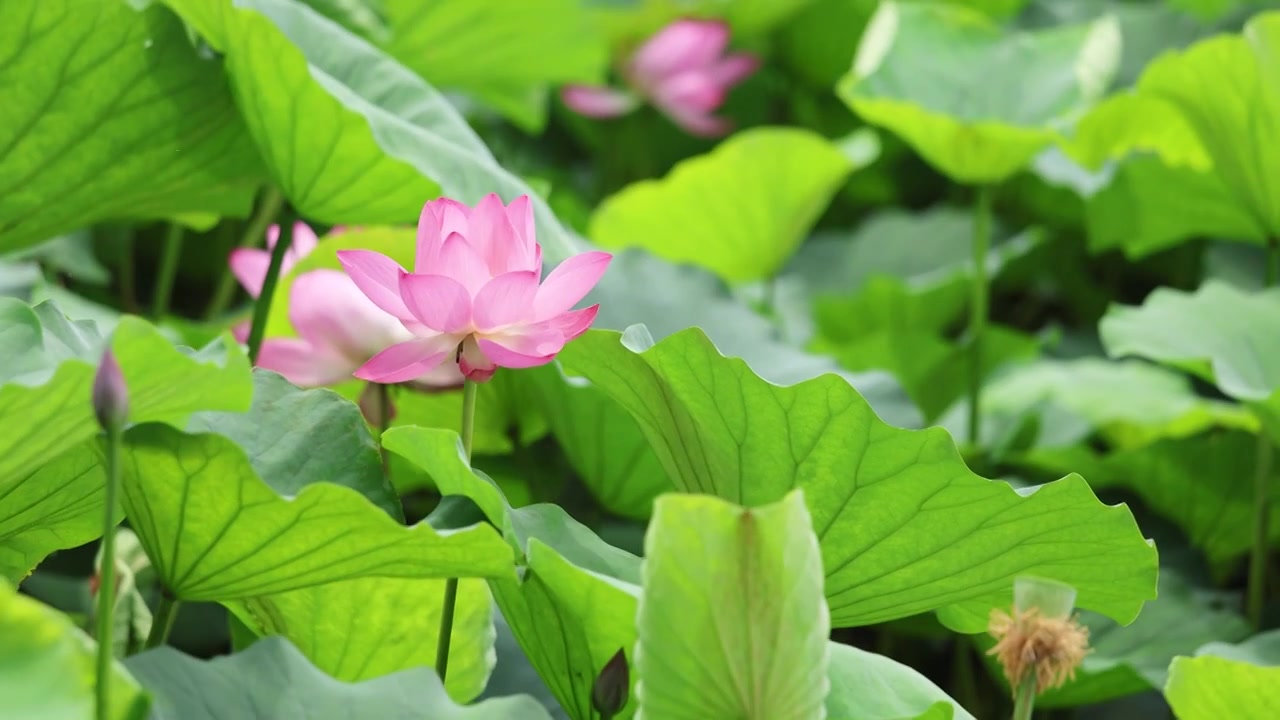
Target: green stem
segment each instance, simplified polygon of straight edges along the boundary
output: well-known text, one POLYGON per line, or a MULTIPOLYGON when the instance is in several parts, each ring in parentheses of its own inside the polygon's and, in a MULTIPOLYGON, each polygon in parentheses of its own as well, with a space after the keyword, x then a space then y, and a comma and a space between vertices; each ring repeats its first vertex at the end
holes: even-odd
POLYGON ((1276 284, 1277 279, 1280 274, 1280 239, 1276 238, 1270 238, 1268 242, 1265 265, 1264 283, 1266 287, 1270 287, 1276 284))
POLYGON ((980 406, 982 383, 982 347, 988 316, 988 296, 987 259, 991 228, 991 188, 987 186, 978 186, 974 210, 974 232, 972 240, 973 280, 971 288, 969 331, 970 341, 969 414, 969 443, 976 448, 981 440, 981 417, 980 406))
POLYGON ((377 396, 378 414, 377 427, 379 432, 378 439, 380 452, 384 473, 388 472, 388 454, 383 444, 383 437, 390 424, 391 405, 390 386, 383 383, 377 383, 375 389, 377 396))
POLYGON ((1036 676, 1033 670, 1029 670, 1027 676, 1022 682, 1016 694, 1012 720, 1031 720, 1036 696, 1036 676))
POLYGON ((251 364, 256 363, 265 332, 265 328, 281 270, 284 257, 292 242, 292 223, 286 222, 281 224, 279 236, 270 257, 270 261, 260 294, 255 304, 248 341, 248 351, 251 364))
POLYGON ((162 588, 159 603, 154 614, 152 626, 143 649, 151 649, 164 645, 168 638, 176 619, 180 602, 170 592, 167 588, 162 588))
MULTIPOLYGON (((284 199, 280 191, 271 186, 264 193, 253 216, 248 223, 237 247, 243 248, 254 247, 264 237, 266 229, 280 212, 284 199)), ((236 284, 235 278, 228 266, 224 266, 217 286, 206 312, 206 319, 214 319, 226 311, 234 295, 236 284)))
POLYGON ((102 554, 96 613, 97 626, 96 703, 96 717, 100 720, 107 720, 110 716, 110 701, 111 671, 114 653, 112 635, 114 620, 113 611, 116 592, 115 537, 115 512, 120 473, 119 461, 122 430, 118 423, 107 430, 107 473, 105 493, 105 511, 102 544, 102 554))
POLYGON ((115 226, 110 229, 111 234, 120 244, 118 257, 119 261, 117 277, 119 287, 121 307, 127 312, 136 313, 138 309, 138 305, 136 289, 136 274, 134 264, 134 230, 128 226, 115 226))
MULTIPOLYGON (((458 586, 458 578, 449 578, 446 582, 442 610, 436 657, 436 669, 442 683, 446 680, 458 586)), ((471 460, 476 400, 478 385, 469 379, 464 379, 461 435, 464 451, 469 464, 471 460)))
MULTIPOLYGON (((1265 427, 1259 429, 1256 440, 1255 459, 1253 541, 1251 551, 1246 600, 1246 614, 1255 628, 1261 629, 1263 609, 1266 600, 1269 539, 1270 487, 1273 453, 1273 445, 1265 427)), ((1280 260, 1280 249, 1277 244, 1277 240, 1273 238, 1268 242, 1265 266, 1265 286, 1270 287, 1276 284, 1277 277, 1277 265, 1280 260)))
POLYGON ((171 222, 168 227, 165 238, 158 275, 153 293, 153 315, 157 318, 161 318, 168 312, 182 249, 184 229, 179 222, 171 222))

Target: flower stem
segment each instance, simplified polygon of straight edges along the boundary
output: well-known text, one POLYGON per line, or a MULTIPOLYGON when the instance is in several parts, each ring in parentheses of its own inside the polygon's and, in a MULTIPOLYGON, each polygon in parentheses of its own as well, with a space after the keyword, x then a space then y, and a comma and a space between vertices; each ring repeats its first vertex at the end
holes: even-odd
MULTIPOLYGON (((277 215, 283 205, 284 198, 279 190, 270 186, 264 193, 254 214, 247 225, 237 247, 254 247, 264 236, 267 227, 277 215)), ((224 267, 214 294, 206 311, 206 319, 214 319, 226 311, 234 295, 236 285, 235 278, 228 267, 224 267)))
POLYGON ((157 318, 161 318, 168 312, 182 249, 184 230, 181 224, 175 221, 169 223, 165 238, 159 271, 153 293, 152 305, 153 315, 157 318))
MULTIPOLYGON (((1273 452, 1273 445, 1265 425, 1259 429, 1256 441, 1255 464, 1253 540, 1250 561, 1246 600, 1246 615, 1255 628, 1261 629, 1263 607, 1266 600, 1268 556, 1269 544, 1270 486, 1273 452)), ((1280 250, 1277 239, 1271 238, 1267 246, 1264 283, 1266 287, 1273 287, 1277 280, 1277 265, 1280 260, 1280 250)))
MULTIPOLYGON (((436 669, 442 683, 446 680, 458 586, 458 578, 449 578, 446 582, 441 617, 436 658, 436 669)), ((475 410, 478 385, 469 379, 465 379, 463 387, 463 401, 461 434, 464 451, 469 465, 471 460, 473 439, 475 410)))
POLYGON ((103 235, 108 242, 118 243, 118 266, 116 276, 119 288, 120 302, 121 307, 127 312, 136 313, 138 307, 136 291, 136 274, 134 264, 134 232, 132 227, 124 225, 114 225, 104 228, 103 235))
POLYGON ((1023 680, 1017 691, 1012 718, 1014 720, 1031 720, 1036 694, 1036 674, 1032 669, 1023 680))
POLYGON ((105 494, 105 511, 102 542, 102 555, 96 612, 97 629, 96 700, 96 717, 100 720, 107 720, 110 716, 110 676, 114 653, 112 635, 114 620, 113 613, 116 591, 115 538, 115 511, 120 472, 119 462, 122 428, 119 422, 107 428, 107 472, 105 494))
POLYGON ((270 309, 277 285, 284 257, 292 242, 292 222, 281 223, 279 236, 272 252, 266 276, 259 296, 255 304, 248 341, 248 351, 251 364, 255 364, 260 350, 270 309))
POLYGON ((176 619, 180 603, 167 588, 162 588, 159 603, 156 609, 151 629, 143 649, 151 649, 164 645, 167 640, 176 619))
POLYGON ((976 193, 974 212, 974 232, 972 240, 973 279, 971 290, 969 332, 970 340, 969 417, 969 443, 976 447, 981 441, 980 424, 981 420, 980 407, 982 379, 982 347, 988 316, 988 301, 987 255, 990 242, 992 193, 990 186, 978 186, 976 193))

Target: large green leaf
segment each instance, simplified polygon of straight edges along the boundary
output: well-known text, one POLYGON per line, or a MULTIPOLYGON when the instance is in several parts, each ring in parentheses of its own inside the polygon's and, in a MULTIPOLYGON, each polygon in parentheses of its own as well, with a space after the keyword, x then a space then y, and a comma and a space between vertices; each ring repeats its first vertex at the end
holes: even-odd
POLYGON ((641 247, 669 261, 699 265, 732 282, 768 279, 784 266, 854 165, 838 147, 815 133, 797 128, 770 127, 750 129, 734 135, 707 154, 683 161, 664 179, 639 181, 604 201, 592 216, 587 236, 604 248, 641 247))
POLYGON ((1120 164, 1105 187, 1087 199, 1086 220, 1090 251, 1097 252, 1119 248, 1130 258, 1139 258, 1178 244, 1188 238, 1203 236, 1261 243, 1266 237, 1266 231, 1247 208, 1235 201, 1232 191, 1217 175, 1188 168, 1167 166, 1154 156, 1144 155, 1129 158, 1120 164))
MULTIPOLYGON (((0 574, 16 582, 52 551, 75 547, 100 536, 102 529, 104 475, 94 439, 100 432, 89 400, 102 340, 91 325, 71 323, 49 302, 33 309, 7 297, 0 300, 0 333, 4 346, 4 360, 0 365, 0 426, 7 429, 0 446, 0 574)), ((192 412, 205 409, 241 411, 249 405, 251 384, 248 361, 228 336, 218 340, 197 354, 177 349, 144 320, 125 316, 110 340, 129 391, 130 421, 184 423, 192 412)))
MULTIPOLYGON (((513 634, 552 693, 574 720, 596 720, 590 694, 596 675, 619 650, 631 650, 636 638, 635 619, 639 593, 640 559, 607 544, 555 506, 542 504, 513 510, 492 480, 467 465, 457 434, 434 428, 394 428, 384 435, 385 448, 430 471, 442 493, 470 497, 523 559, 524 568, 519 581, 495 580, 489 584, 513 634)), ((635 712, 634 692, 632 700, 616 718, 624 720, 635 712)))
POLYGON ((424 200, 443 194, 472 204, 491 191, 509 201, 520 194, 530 194, 537 219, 538 231, 549 265, 570 255, 579 243, 566 234, 548 208, 520 179, 502 169, 467 124, 440 94, 422 79, 352 33, 300 3, 283 0, 165 0, 169 5, 224 55, 236 101, 273 179, 301 214, 326 223, 373 224, 411 223, 417 220, 424 200), (308 132, 296 131, 305 121, 308 132))
POLYGON ((201 661, 169 648, 160 648, 129 658, 128 667, 157 699, 153 720, 277 720, 285 717, 312 720, 341 720, 349 718, 392 718, 429 717, 435 720, 550 720, 546 712, 533 698, 522 696, 488 700, 471 706, 460 706, 450 699, 433 671, 423 667, 355 684, 335 680, 309 663, 304 655, 283 638, 266 638, 235 654, 201 661))
MULTIPOLYGON (((1134 360, 1117 362, 1091 357, 1070 360, 1044 359, 1015 366, 985 382, 983 388, 984 442, 994 443, 1002 430, 1034 416, 1038 424, 1032 443, 1035 447, 1066 448, 1081 442, 1095 433, 1102 435, 1112 447, 1136 448, 1166 437, 1187 437, 1216 426, 1256 430, 1257 420, 1239 405, 1198 396, 1185 376, 1149 363, 1134 360)), ((939 424, 958 436, 967 428, 967 406, 957 406, 940 419, 939 424)), ((1102 479, 1090 475, 1091 484, 1096 487, 1102 479)))
POLYGON ((974 720, 972 716, 930 680, 915 670, 890 658, 838 643, 830 643, 830 663, 828 671, 830 690, 826 703, 827 718, 832 720, 974 720))
POLYGON ((98 221, 119 218, 152 218, 192 212, 246 215, 263 171, 217 64, 199 56, 177 19, 160 7, 136 12, 125 1, 84 3, 73 0, 9 0, 0 9, 0 47, 5 48, 0 87, 8 88, 0 121, 0 251, 19 248, 98 221))
POLYGON ((474 2, 470 0, 447 0, 425 3, 414 0, 383 0, 383 11, 391 34, 385 46, 393 56, 440 88, 464 90, 493 106, 526 129, 540 132, 546 120, 548 86, 571 82, 596 83, 603 82, 608 56, 604 35, 596 30, 586 7, 576 0, 533 0, 512 4, 474 2))
POLYGON ((594 327, 621 330, 641 322, 658 339, 692 326, 701 327, 724 352, 741 358, 759 375, 774 383, 793 383, 831 372, 846 378, 886 421, 902 427, 921 425, 921 415, 894 379, 885 373, 853 374, 843 370, 831 358, 804 351, 782 340, 784 334, 771 322, 725 292, 722 281, 700 268, 670 264, 639 250, 629 250, 616 255, 602 282, 585 300, 601 304, 594 327))
POLYGON ((822 559, 801 491, 792 491, 779 503, 748 510, 711 496, 668 494, 658 498, 646 537, 642 595, 637 620, 636 668, 642 681, 637 688, 641 716, 656 718, 736 717, 750 720, 824 718, 827 692, 829 616, 823 594, 822 559))
POLYGON ((1006 484, 977 477, 965 467, 948 435, 943 430, 905 431, 885 425, 845 381, 828 375, 783 388, 758 379, 740 360, 725 358, 696 327, 651 346, 639 327, 626 335, 592 330, 565 349, 560 358, 569 371, 585 376, 635 416, 678 490, 713 494, 749 506, 777 501, 795 487, 803 488, 822 547, 833 626, 861 625, 943 608, 946 621, 964 632, 982 631, 988 609, 1006 604, 1015 575, 1032 574, 1068 582, 1079 590, 1079 605, 1129 623, 1155 591, 1155 549, 1142 538, 1127 508, 1102 506, 1082 478, 1073 475, 1021 496, 1006 484))
POLYGON ((1240 614, 1224 607, 1226 600, 1218 594, 1195 588, 1170 568, 1162 568, 1158 598, 1147 605, 1132 625, 1125 627, 1092 613, 1084 613, 1080 621, 1088 628, 1091 651, 1084 659, 1074 680, 1059 689, 1048 691, 1037 698, 1036 705, 1043 708, 1086 705, 1164 687, 1170 662, 1176 655, 1190 653, 1208 642, 1217 640, 1234 641, 1247 637, 1252 628, 1240 614))
POLYGON ((532 388, 559 444, 569 462, 584 484, 605 509, 623 516, 640 519, 649 517, 654 499, 662 492, 673 489, 672 484, 634 419, 605 394, 580 378, 566 377, 556 364, 525 373, 523 378, 532 388))
POLYGON ((1196 657, 1176 657, 1170 667, 1169 678, 1164 690, 1166 699, 1179 720, 1219 720, 1223 718, 1270 718, 1280 716, 1280 665, 1265 667, 1212 655, 1204 655, 1196 657))
POLYGON ((924 158, 955 181, 974 184, 999 183, 1024 167, 1038 152, 1063 138, 1064 127, 1107 89, 1121 56, 1118 26, 1109 18, 1085 25, 1054 28, 1033 33, 1009 32, 978 11, 956 4, 884 2, 865 30, 852 70, 842 79, 838 91, 842 99, 866 121, 889 128, 915 148, 924 158))
MULTIPOLYGON (((83 720, 94 717, 96 685, 96 646, 66 615, 16 591, 7 581, 0 579, 0 636, 5 639, 0 645, 0 717, 28 720, 83 720)), ((143 720, 150 702, 127 672, 118 663, 110 669, 110 705, 106 716, 114 720, 143 720)))
MULTIPOLYGON (((412 668, 435 666, 445 580, 417 578, 365 577, 227 603, 231 610, 258 636, 284 636, 318 669, 339 680, 356 683, 412 668)), ((492 600, 486 582, 478 579, 464 579, 459 582, 446 687, 455 701, 468 702, 481 693, 493 664, 492 600)))
POLYGON ((394 490, 385 478, 378 447, 358 407, 330 390, 300 390, 272 371, 257 370, 254 374, 254 393, 251 407, 247 413, 203 412, 193 417, 186 430, 193 433, 211 432, 226 436, 244 450, 255 473, 282 495, 296 495, 303 487, 318 482, 335 482, 354 489, 396 519, 403 520, 403 511, 394 490))
POLYGON ((1204 40, 1181 52, 1171 52, 1150 64, 1139 81, 1138 91, 1159 98, 1175 106, 1195 132, 1213 164, 1213 171, 1230 190, 1229 200, 1243 207, 1265 233, 1273 237, 1280 233, 1280 201, 1273 189, 1280 181, 1280 103, 1280 86, 1276 82, 1276 69, 1266 64, 1275 60, 1268 53, 1280 37, 1280 13, 1268 13, 1255 17, 1246 27, 1243 35, 1223 35, 1204 40))
MULTIPOLYGON (((1256 441, 1254 435, 1233 431, 1203 434, 1183 439, 1170 439, 1096 458, 1091 451, 1081 449, 1057 453, 1033 453, 1028 459, 1030 465, 1057 470, 1070 467, 1087 473, 1094 488, 1116 487, 1131 490, 1141 497, 1148 507, 1181 526, 1193 545, 1203 551, 1213 563, 1224 563, 1248 551, 1253 543, 1255 453, 1256 441)), ((1273 538, 1280 540, 1280 498, 1273 498, 1271 532, 1273 538)))
POLYGON ((1112 306, 1101 321, 1099 330, 1108 354, 1114 357, 1133 355, 1147 358, 1184 369, 1215 383, 1227 396, 1244 401, 1265 401, 1280 387, 1280 290, 1249 293, 1217 281, 1208 281, 1191 293, 1162 287, 1150 294, 1140 307, 1112 306))
POLYGON ((181 600, 232 600, 272 594, 308 586, 364 577, 510 577, 513 568, 510 550, 489 527, 479 525, 456 531, 436 531, 424 523, 405 528, 353 489, 335 483, 345 478, 333 477, 331 482, 314 482, 287 496, 257 475, 243 449, 227 438, 213 434, 188 435, 162 425, 148 424, 126 432, 122 466, 122 502, 165 587, 181 600))

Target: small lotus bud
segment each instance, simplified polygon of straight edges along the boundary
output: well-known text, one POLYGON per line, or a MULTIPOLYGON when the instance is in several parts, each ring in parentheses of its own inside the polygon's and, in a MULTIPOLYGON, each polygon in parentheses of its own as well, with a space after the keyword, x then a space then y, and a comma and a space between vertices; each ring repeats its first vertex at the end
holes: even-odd
POLYGON ((127 420, 129 408, 127 387, 119 365, 109 346, 104 352, 95 377, 92 390, 92 402, 97 421, 104 430, 108 430, 121 428, 127 420))
POLYGON ((595 710, 604 718, 610 718, 620 712, 627 702, 630 684, 629 669, 624 650, 620 649, 605 665, 595 680, 592 690, 592 703, 595 710))
POLYGON ((1053 581, 1035 578, 1016 578, 1014 587, 1015 603, 1011 614, 997 609, 992 610, 989 623, 989 633, 999 641, 988 653, 997 657, 1015 694, 1027 677, 1034 676, 1036 694, 1062 685, 1069 679, 1074 679, 1075 671, 1088 651, 1088 630, 1077 623, 1072 616, 1076 591, 1071 586, 1053 581))

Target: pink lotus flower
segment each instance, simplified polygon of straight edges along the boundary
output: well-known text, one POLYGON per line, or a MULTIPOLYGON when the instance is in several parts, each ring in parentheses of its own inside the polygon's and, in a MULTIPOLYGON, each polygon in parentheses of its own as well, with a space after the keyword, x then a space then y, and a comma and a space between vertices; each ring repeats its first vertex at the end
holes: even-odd
POLYGON ((524 368, 548 364, 566 343, 589 329, 599 306, 571 310, 598 282, 613 256, 604 252, 588 252, 566 259, 539 284, 543 255, 536 241, 534 220, 529 196, 518 197, 507 207, 496 194, 489 194, 472 208, 445 197, 426 203, 419 221, 414 273, 409 273, 389 257, 372 251, 342 250, 337 255, 355 284, 376 305, 399 320, 416 338, 387 347, 357 371, 356 377, 382 383, 399 382, 456 362, 465 376, 475 382, 486 382, 499 367, 524 368))
MULTIPOLYGON (((299 337, 265 339, 260 350, 257 366, 279 373, 294 384, 303 387, 328 386, 351 379, 355 371, 373 356, 388 346, 412 339, 413 335, 395 318, 382 311, 363 294, 346 274, 338 270, 318 269, 302 274, 293 281, 288 301, 289 318, 299 337)), ((268 268, 271 250, 247 249, 234 250, 229 261, 233 273, 251 296, 258 297, 268 268)), ((313 251, 318 242, 316 233, 304 223, 295 223, 292 246, 286 252, 281 271, 282 276, 313 251)), ((407 379, 422 387, 439 389, 459 386, 463 377, 455 366, 443 366, 433 371, 407 379)), ((238 340, 244 342, 249 332, 247 321, 232 329, 238 340)), ((272 226, 267 233, 268 248, 274 248, 279 235, 279 226, 272 226)))
POLYGON ((622 73, 626 82, 639 96, 628 91, 572 84, 562 89, 562 100, 573 110, 588 117, 607 118, 623 115, 638 107, 641 97, 648 100, 678 125, 695 136, 714 137, 727 133, 732 127, 730 121, 710 115, 724 103, 728 90, 758 69, 759 61, 750 54, 724 54, 729 38, 729 28, 724 22, 686 19, 673 22, 648 40, 633 54, 622 73))

